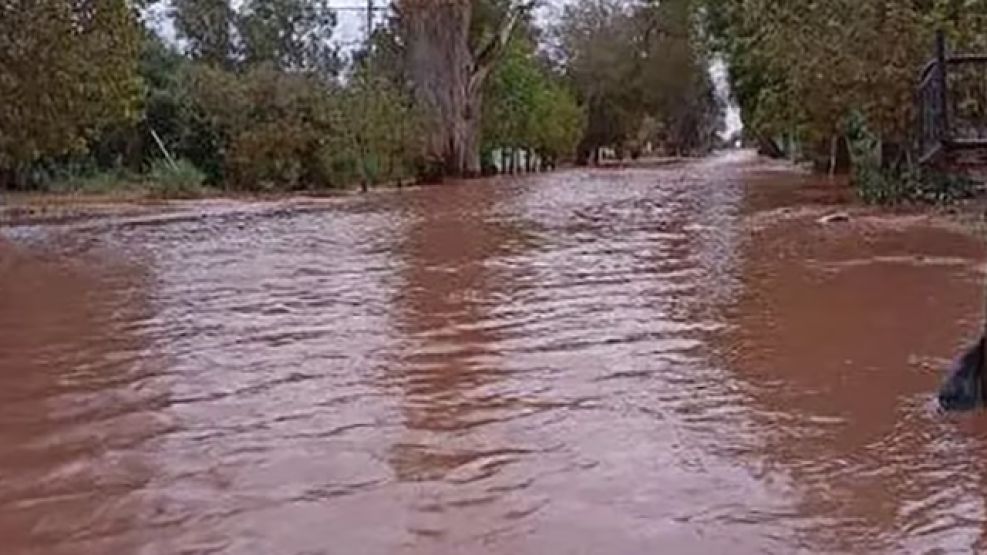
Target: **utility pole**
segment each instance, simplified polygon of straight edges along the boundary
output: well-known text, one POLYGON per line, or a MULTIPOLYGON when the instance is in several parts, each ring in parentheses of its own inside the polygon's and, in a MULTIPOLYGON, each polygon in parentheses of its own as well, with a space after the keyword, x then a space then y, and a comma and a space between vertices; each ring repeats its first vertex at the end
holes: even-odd
POLYGON ((367 0, 366 21, 366 45, 368 56, 370 52, 372 44, 372 40, 374 17, 374 12, 375 8, 374 4, 374 0, 367 0))
MULTIPOLYGON (((365 35, 365 66, 368 76, 371 72, 372 52, 372 42, 374 15, 374 0, 367 0, 366 10, 365 35)), ((365 155, 361 163, 362 167, 361 192, 368 192, 370 178, 368 166, 369 162, 365 155)), ((364 111, 367 112, 369 101, 368 95, 364 93, 363 98, 364 111)))

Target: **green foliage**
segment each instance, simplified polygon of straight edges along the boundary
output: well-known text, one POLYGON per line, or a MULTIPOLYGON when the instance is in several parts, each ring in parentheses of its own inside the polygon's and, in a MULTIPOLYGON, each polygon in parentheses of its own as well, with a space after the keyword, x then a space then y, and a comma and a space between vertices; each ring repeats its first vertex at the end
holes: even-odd
POLYGON ((336 74, 340 65, 336 48, 331 44, 332 34, 337 19, 327 0, 247 0, 237 19, 237 27, 243 42, 243 58, 248 65, 271 64, 280 69, 299 71, 310 71, 327 75, 336 74))
POLYGON ((153 163, 145 179, 149 191, 154 195, 165 198, 193 198, 201 196, 204 192, 204 184, 207 176, 189 161, 181 159, 173 163, 166 160, 158 160, 153 163))
POLYGON ((931 204, 945 206, 973 197, 977 191, 977 183, 963 176, 949 174, 915 167, 911 169, 880 169, 856 170, 854 179, 860 199, 869 204, 896 205, 904 203, 931 204))
POLYGON ((228 67, 233 64, 233 39, 232 32, 235 14, 229 0, 172 0, 170 13, 179 37, 185 41, 189 54, 192 58, 215 66, 228 67))
POLYGON ((207 133, 220 158, 224 179, 231 187, 248 190, 268 190, 276 188, 298 189, 308 185, 328 186, 322 152, 339 127, 339 116, 330 94, 330 89, 320 80, 301 74, 283 73, 269 66, 263 66, 239 75, 208 67, 193 67, 189 81, 189 91, 197 124, 207 133))
POLYGON ((419 119, 408 96, 387 81, 358 74, 344 87, 327 83, 313 75, 282 72, 266 64, 239 75, 208 67, 193 67, 188 84, 195 122, 215 147, 224 180, 231 188, 247 190, 303 189, 347 186, 356 182, 376 183, 380 180, 407 176, 412 171, 420 137, 419 119))
POLYGON ((891 204, 903 201, 906 195, 905 182, 894 175, 890 175, 883 169, 880 138, 869 129, 865 116, 860 111, 853 111, 847 119, 846 126, 846 133, 853 169, 852 179, 862 200, 869 203, 882 204, 891 204))
POLYGON ((588 148, 621 143, 632 133, 637 110, 638 96, 632 86, 634 68, 629 53, 634 50, 633 17, 625 3, 612 0, 581 0, 567 5, 555 30, 562 58, 560 62, 588 112, 588 123, 584 140, 588 148))
POLYGON ((419 158, 424 146, 423 141, 425 119, 408 94, 391 81, 382 77, 375 77, 368 71, 361 71, 355 75, 350 84, 343 90, 342 99, 345 128, 345 152, 356 161, 356 166, 361 182, 372 185, 382 180, 400 179, 416 173, 420 164, 419 158))
MULTIPOLYGON (((698 152, 710 143, 718 113, 696 32, 694 0, 626 3, 616 0, 579 0, 568 8, 559 29, 563 65, 549 62, 530 12, 515 0, 472 0, 449 13, 469 16, 469 28, 453 34, 456 44, 425 40, 417 57, 411 55, 400 10, 375 34, 371 49, 360 54, 345 79, 338 78, 341 62, 332 41, 337 18, 328 0, 173 0, 167 4, 179 39, 177 46, 161 39, 152 28, 140 28, 137 14, 156 0, 78 0, 71 2, 15 0, 0 4, 0 98, 17 100, 0 107, 0 186, 11 180, 53 183, 75 190, 127 189, 136 182, 164 196, 194 195, 205 185, 244 190, 292 190, 372 184, 421 175, 431 169, 427 155, 458 141, 439 171, 467 170, 475 165, 475 146, 523 148, 550 160, 571 155, 580 141, 617 147, 661 140, 698 152), (436 95, 421 87, 421 75, 432 71, 449 78, 450 91, 436 95), (445 47, 473 65, 434 67, 445 47), (160 161, 173 156, 180 160, 175 167, 160 161), (429 98, 442 98, 437 112, 429 98), (419 85, 411 96, 408 83, 419 85)), ((426 12, 418 12, 419 22, 438 32, 446 29, 426 12)))
POLYGON ((313 72, 332 76, 341 68, 338 53, 330 41, 338 19, 327 0, 249 0, 234 4, 227 0, 173 0, 170 10, 178 35, 185 41, 190 58, 217 67, 232 69, 268 64, 284 70, 313 72))
POLYGON ((114 195, 122 193, 147 194, 162 198, 192 198, 200 196, 204 193, 205 174, 188 161, 180 159, 174 163, 161 159, 153 162, 145 175, 120 167, 100 169, 85 160, 63 163, 36 177, 44 191, 61 194, 100 195, 114 195))
POLYGON ((561 157, 568 157, 573 154, 586 126, 586 112, 577 102, 573 94, 562 84, 553 80, 548 80, 536 91, 532 116, 533 121, 538 122, 530 132, 535 150, 551 160, 561 157))
POLYGON ((74 166, 68 166, 56 172, 46 175, 40 182, 42 190, 53 193, 64 194, 104 195, 135 189, 138 177, 123 169, 98 170, 90 167, 74 166))
POLYGON ((139 36, 136 18, 125 0, 90 0, 71 2, 60 0, 18 0, 0 3, 0 99, 5 99, 0 105, 0 174, 3 170, 17 174, 42 157, 53 157, 85 151, 89 141, 106 128, 136 118, 140 86, 136 71, 139 36))
POLYGON ((935 29, 946 28, 957 50, 986 48, 983 30, 987 24, 987 1, 933 0, 919 3, 912 0, 836 1, 793 0, 781 3, 767 0, 706 0, 705 20, 712 46, 725 55, 729 65, 731 81, 749 131, 760 137, 795 136, 803 146, 825 149, 830 137, 842 133, 842 121, 857 110, 884 144, 907 145, 914 118, 914 90, 917 71, 931 55, 935 29))
POLYGON ((555 30, 562 63, 568 77, 588 111, 588 125, 583 141, 584 152, 606 145, 635 148, 645 142, 659 143, 679 152, 703 152, 713 145, 722 121, 722 108, 716 98, 709 73, 709 60, 703 48, 697 22, 698 4, 692 0, 668 0, 661 2, 624 3, 618 0, 578 0, 567 5, 555 30), (657 124, 645 128, 643 123, 649 121, 657 124))
POLYGON ((551 72, 535 57, 533 44, 516 39, 491 77, 489 85, 485 93, 483 138, 486 150, 501 147, 530 148, 550 159, 572 155, 583 131, 585 115, 573 96, 551 72))
POLYGON ((846 134, 853 163, 852 180, 862 201, 873 204, 892 205, 908 202, 946 205, 971 197, 975 192, 975 184, 967 178, 943 173, 919 167, 906 158, 903 163, 889 164, 883 162, 881 139, 869 129, 865 118, 860 111, 852 111, 846 122, 846 134))

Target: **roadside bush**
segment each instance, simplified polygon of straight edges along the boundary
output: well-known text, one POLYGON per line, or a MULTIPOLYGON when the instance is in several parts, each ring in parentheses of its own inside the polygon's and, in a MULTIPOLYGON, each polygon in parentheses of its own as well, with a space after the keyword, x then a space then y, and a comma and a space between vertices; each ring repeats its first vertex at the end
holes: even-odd
POLYGON ((946 205, 974 196, 976 190, 976 184, 965 177, 926 169, 918 166, 907 155, 893 165, 886 165, 882 158, 880 140, 870 132, 860 112, 855 112, 847 120, 847 136, 852 163, 852 180, 862 201, 872 204, 893 205, 907 202, 946 205))
POLYGON ((861 200, 870 204, 892 205, 904 203, 916 203, 942 205, 947 205, 970 198, 976 194, 977 186, 975 182, 963 176, 916 168, 908 168, 900 170, 854 169, 854 182, 861 200))
POLYGON ((201 66, 192 68, 188 82, 193 118, 201 131, 196 136, 209 137, 220 159, 222 181, 232 188, 253 191, 291 191, 347 187, 362 182, 369 184, 407 177, 414 174, 421 151, 422 122, 409 94, 387 81, 358 73, 344 86, 313 75, 283 72, 268 66, 260 66, 240 75, 213 68, 201 66))
POLYGON ((333 174, 326 159, 339 150, 333 148, 345 132, 335 86, 314 76, 281 72, 269 66, 261 66, 238 76, 218 69, 203 67, 196 68, 191 81, 191 93, 199 119, 212 127, 212 136, 218 140, 225 182, 232 188, 255 191, 287 190, 344 186, 341 177, 333 174))
POLYGON ((901 169, 854 168, 854 183, 861 200, 870 204, 892 205, 906 203, 919 203, 945 206, 976 195, 976 183, 966 177, 914 167, 901 169))
POLYGON ((102 169, 87 161, 62 161, 36 163, 31 170, 29 178, 33 188, 44 191, 59 194, 80 194, 101 195, 121 192, 136 188, 140 177, 123 168, 102 169))
POLYGON ((150 193, 165 198, 192 198, 200 196, 205 192, 203 186, 206 180, 206 175, 188 160, 180 159, 173 164, 165 160, 159 160, 153 163, 150 170, 146 176, 147 187, 150 193))
POLYGON ((413 176, 422 177, 418 170, 424 150, 423 138, 426 134, 426 119, 423 113, 415 104, 410 94, 388 79, 378 76, 373 76, 363 70, 356 73, 346 87, 340 91, 340 105, 344 131, 337 143, 337 148, 348 160, 340 166, 352 170, 351 176, 369 185, 413 176))
POLYGON ((123 191, 133 188, 133 177, 123 172, 117 171, 103 171, 85 175, 78 175, 66 177, 50 183, 44 188, 50 192, 66 194, 88 194, 97 195, 123 191))
POLYGON ((918 170, 902 177, 906 197, 909 201, 941 205, 947 205, 975 196, 977 189, 977 183, 964 176, 928 170, 918 170))

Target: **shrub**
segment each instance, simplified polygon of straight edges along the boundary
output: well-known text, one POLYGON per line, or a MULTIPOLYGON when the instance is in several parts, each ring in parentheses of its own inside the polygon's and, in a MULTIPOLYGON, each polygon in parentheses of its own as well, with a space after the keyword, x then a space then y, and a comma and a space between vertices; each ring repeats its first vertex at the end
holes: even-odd
POLYGON ((908 202, 946 205, 973 196, 976 191, 976 183, 964 177, 922 168, 907 157, 895 164, 886 166, 882 161, 880 140, 868 128, 863 116, 858 112, 853 112, 847 121, 847 137, 853 163, 852 176, 859 196, 865 203, 890 205, 908 202))
POLYGON ((79 194, 100 195, 126 191, 134 189, 136 184, 140 180, 133 173, 121 168, 101 169, 92 164, 73 160, 69 161, 42 163, 37 163, 29 173, 29 181, 39 190, 59 194, 79 194))
POLYGON ((154 162, 146 177, 147 186, 150 193, 165 198, 193 198, 201 196, 205 191, 203 185, 206 179, 206 175, 188 160, 180 159, 173 164, 166 160, 159 160, 154 162))

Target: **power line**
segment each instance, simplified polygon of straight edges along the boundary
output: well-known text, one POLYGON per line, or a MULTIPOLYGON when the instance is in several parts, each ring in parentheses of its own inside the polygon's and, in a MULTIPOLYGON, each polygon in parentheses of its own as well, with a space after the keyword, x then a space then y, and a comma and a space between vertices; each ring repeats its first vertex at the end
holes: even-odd
POLYGON ((374 0, 367 0, 366 13, 366 48, 368 53, 370 52, 371 48, 373 29, 373 16, 375 8, 374 4, 374 0))
MULTIPOLYGON (((361 6, 346 6, 334 7, 330 6, 330 9, 334 11, 349 11, 364 12, 368 10, 367 6, 359 7, 361 6)), ((388 10, 390 8, 379 6, 375 6, 369 9, 375 12, 383 12, 388 10)))

